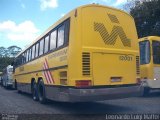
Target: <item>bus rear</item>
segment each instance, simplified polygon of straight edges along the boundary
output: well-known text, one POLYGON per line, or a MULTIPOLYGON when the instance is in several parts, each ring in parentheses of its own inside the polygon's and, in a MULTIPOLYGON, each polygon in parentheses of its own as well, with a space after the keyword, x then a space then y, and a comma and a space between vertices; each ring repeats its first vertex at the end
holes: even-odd
POLYGON ((143 96, 148 95, 149 91, 152 89, 160 89, 160 54, 159 56, 160 50, 160 37, 156 36, 149 36, 147 37, 141 38, 139 39, 140 53, 140 68, 141 72, 142 86, 144 87, 144 91, 143 96))
POLYGON ((9 65, 4 69, 3 74, 3 83, 2 83, 4 87, 11 87, 12 89, 13 85, 13 74, 12 76, 13 71, 13 67, 10 65, 9 65))
POLYGON ((89 100, 93 101, 98 100, 121 98, 141 95, 141 89, 139 84, 140 80, 139 59, 139 55, 138 40, 134 21, 132 17, 122 11, 115 9, 98 5, 91 5, 82 7, 80 12, 77 13, 77 16, 82 20, 79 23, 81 27, 78 31, 78 40, 82 42, 77 44, 82 45, 80 49, 76 48, 81 55, 81 60, 75 57, 71 63, 75 65, 77 69, 69 69, 69 72, 75 73, 76 75, 71 82, 77 88, 74 93, 75 98, 79 96, 79 101, 89 100))

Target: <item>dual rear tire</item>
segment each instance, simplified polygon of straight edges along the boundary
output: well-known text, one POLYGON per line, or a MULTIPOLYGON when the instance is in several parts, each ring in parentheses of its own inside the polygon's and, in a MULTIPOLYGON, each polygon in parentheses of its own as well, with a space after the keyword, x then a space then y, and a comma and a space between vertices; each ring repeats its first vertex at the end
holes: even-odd
POLYGON ((45 104, 47 100, 46 97, 45 86, 43 80, 41 79, 38 83, 38 84, 34 81, 33 80, 32 87, 32 98, 34 101, 38 101, 38 99, 40 103, 45 104))

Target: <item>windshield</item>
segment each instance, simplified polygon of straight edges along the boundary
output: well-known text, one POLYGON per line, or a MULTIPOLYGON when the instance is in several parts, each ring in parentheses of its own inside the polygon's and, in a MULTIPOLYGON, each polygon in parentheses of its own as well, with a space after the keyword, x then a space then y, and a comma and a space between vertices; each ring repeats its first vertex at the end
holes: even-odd
POLYGON ((141 66, 143 64, 148 64, 150 61, 150 43, 147 39, 146 41, 143 41, 139 43, 140 49, 140 62, 141 66))
POLYGON ((160 42, 158 41, 152 41, 153 57, 153 63, 156 64, 160 64, 160 42))

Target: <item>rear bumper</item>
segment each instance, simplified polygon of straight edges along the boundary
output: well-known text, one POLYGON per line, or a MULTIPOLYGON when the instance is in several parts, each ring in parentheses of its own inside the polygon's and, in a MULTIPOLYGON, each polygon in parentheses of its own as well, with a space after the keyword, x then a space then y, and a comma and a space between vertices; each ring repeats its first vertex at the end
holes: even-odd
POLYGON ((59 101, 68 102, 80 102, 95 101, 99 101, 113 99, 118 99, 130 97, 141 96, 143 91, 143 87, 139 86, 141 85, 135 85, 137 86, 124 87, 108 88, 97 88, 83 89, 69 88, 62 91, 62 90, 59 91, 58 89, 57 93, 59 95, 54 95, 58 97, 51 98, 51 99, 59 101))
POLYGON ((140 84, 144 87, 148 87, 154 89, 159 89, 160 87, 160 80, 156 80, 148 79, 142 79, 142 84, 140 84))

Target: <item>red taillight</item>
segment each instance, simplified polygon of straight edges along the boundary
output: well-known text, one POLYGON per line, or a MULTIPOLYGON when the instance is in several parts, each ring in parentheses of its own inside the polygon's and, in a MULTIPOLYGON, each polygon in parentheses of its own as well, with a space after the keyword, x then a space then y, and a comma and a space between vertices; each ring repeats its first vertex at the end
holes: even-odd
POLYGON ((76 83, 76 87, 87 87, 91 86, 91 80, 77 80, 76 83))

